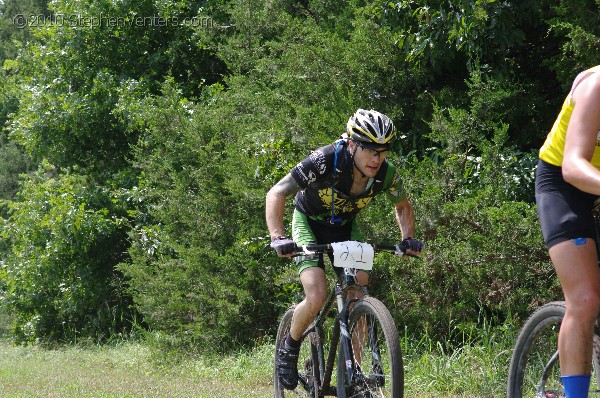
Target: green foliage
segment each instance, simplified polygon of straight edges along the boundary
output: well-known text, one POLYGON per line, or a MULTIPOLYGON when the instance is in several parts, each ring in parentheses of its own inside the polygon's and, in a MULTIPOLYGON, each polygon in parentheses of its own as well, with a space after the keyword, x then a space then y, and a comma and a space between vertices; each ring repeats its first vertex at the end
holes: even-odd
POLYGON ((599 51, 600 47, 599 6, 598 2, 582 0, 562 0, 552 8, 555 14, 549 21, 550 29, 559 39, 560 50, 558 54, 553 54, 553 57, 544 61, 556 74, 565 91, 569 90, 573 78, 582 70, 600 63, 599 51))
MULTIPOLYGON (((96 339, 119 331, 132 319, 120 274, 112 268, 124 258, 128 247, 126 218, 141 223, 149 217, 138 202, 132 202, 125 196, 138 194, 135 185, 138 169, 131 167, 132 148, 138 141, 143 123, 133 123, 123 118, 120 107, 132 97, 140 98, 158 90, 167 74, 188 94, 198 95, 203 81, 215 81, 223 70, 222 63, 212 56, 208 27, 182 23, 185 18, 198 17, 202 21, 202 2, 163 2, 57 1, 50 4, 50 11, 58 18, 36 19, 38 27, 26 31, 33 39, 16 43, 17 57, 5 63, 6 74, 1 79, 9 83, 0 90, 0 119, 6 120, 10 139, 19 144, 37 163, 46 159, 57 168, 52 175, 69 201, 52 208, 48 223, 62 229, 62 235, 53 230, 39 229, 40 236, 26 233, 41 221, 31 216, 40 212, 42 197, 55 199, 51 191, 53 184, 38 177, 20 188, 20 200, 14 204, 7 234, 14 235, 6 264, 8 275, 22 265, 14 259, 25 256, 27 239, 34 241, 23 278, 31 279, 25 292, 14 290, 15 281, 6 280, 10 302, 15 310, 17 337, 24 341, 46 338, 60 340, 90 337, 96 339), (55 280, 36 280, 34 256, 49 257, 47 268, 66 267, 64 272, 54 272, 72 298, 65 308, 44 301, 58 300, 63 294, 55 280), (49 292, 36 302, 31 297, 34 284, 47 286, 49 292), (89 242, 76 242, 79 246, 68 246, 82 227, 89 242), (69 225, 61 227, 61 221, 71 220, 67 215, 80 217, 84 227, 69 225), (102 196, 115 204, 88 208, 88 200, 100 200, 102 196), (57 252, 56 258, 44 252, 43 243, 57 252), (94 191, 79 192, 87 184, 98 184, 94 191), (91 259, 91 253, 101 249, 103 254, 91 259), (75 184, 69 170, 75 170, 78 179, 75 184), (107 268, 100 273, 100 264, 107 268)), ((25 170, 11 142, 0 150, 5 159, 15 161, 0 169, 0 188, 13 193, 17 174, 25 170)))
POLYGON ((15 196, 19 187, 19 175, 20 175, 28 171, 34 167, 30 158, 23 154, 20 148, 13 142, 4 140, 3 142, 0 142, 0 199, 5 200, 12 200, 15 196))
POLYGON ((15 339, 20 342, 76 341, 82 338, 91 338, 98 341, 126 330, 130 323, 129 300, 122 290, 123 279, 114 267, 123 257, 127 224, 124 218, 115 216, 115 200, 108 192, 94 187, 93 182, 83 176, 65 173, 57 177, 55 168, 48 165, 33 176, 24 181, 19 194, 22 200, 10 205, 11 215, 2 228, 2 237, 10 242, 10 247, 2 263, 2 274, 5 285, 3 303, 9 307, 15 318, 14 327, 15 339))
MULTIPOLYGON (((540 302, 559 298, 561 293, 546 251, 538 224, 532 193, 536 158, 533 154, 521 153, 506 145, 506 126, 502 124, 500 115, 482 111, 480 100, 498 91, 480 92, 480 85, 472 85, 470 109, 436 109, 431 126, 430 138, 439 145, 434 156, 423 158, 404 158, 403 166, 405 182, 418 219, 418 235, 426 242, 427 248, 422 260, 407 265, 393 259, 382 261, 382 275, 375 275, 382 280, 392 279, 390 288, 377 288, 396 309, 397 321, 412 330, 419 325, 425 325, 435 337, 444 340, 450 338, 448 326, 458 319, 475 320, 481 311, 502 322, 508 316, 521 320, 540 302)), ((495 86, 487 85, 488 90, 495 86)))
MULTIPOLYGON (((505 54, 523 45, 526 37, 524 30, 537 22, 540 16, 539 4, 535 1, 501 2, 495 0, 437 1, 410 1, 405 0, 397 2, 377 1, 371 2, 359 8, 358 12, 368 16, 380 23, 391 28, 396 35, 398 44, 405 51, 407 59, 412 63, 420 64, 424 67, 427 62, 435 73, 442 73, 450 69, 458 73, 457 65, 464 71, 466 60, 468 68, 473 68, 479 61, 502 66, 506 59, 505 54)), ((459 76, 449 76, 453 79, 459 76)))
POLYGON ((186 100, 171 82, 165 84, 163 94, 140 103, 133 101, 123 107, 124 111, 134 108, 147 128, 145 136, 136 149, 136 163, 141 171, 139 197, 149 216, 130 233, 132 263, 121 264, 120 268, 130 280, 130 291, 134 298, 136 307, 153 330, 171 333, 180 344, 196 344, 204 349, 232 347, 258 337, 271 327, 276 314, 274 286, 271 282, 275 268, 259 260, 266 256, 265 240, 253 238, 264 236, 264 228, 255 221, 263 218, 262 202, 265 192, 261 190, 261 202, 256 201, 251 189, 231 182, 243 163, 229 164, 228 156, 236 150, 246 156, 233 141, 237 138, 232 134, 228 136, 222 131, 236 131, 230 123, 230 115, 219 114, 209 106, 201 106, 186 100))
MULTIPOLYGON (((311 149, 335 139, 355 107, 373 106, 391 115, 406 137, 397 147, 407 187, 417 211, 419 233, 430 247, 427 259, 405 274, 393 260, 374 278, 388 281, 377 285, 376 290, 394 308, 398 321, 417 331, 425 322, 438 330, 457 316, 475 320, 481 310, 503 317, 514 311, 518 318, 529 310, 527 295, 534 291, 540 273, 549 279, 552 272, 537 227, 531 192, 536 157, 528 151, 511 146, 511 139, 529 144, 535 139, 521 136, 524 128, 540 134, 540 117, 526 95, 537 83, 533 80, 522 81, 519 74, 505 71, 509 65, 479 67, 476 60, 492 53, 483 45, 492 35, 479 39, 474 25, 460 33, 478 47, 468 67, 436 46, 435 56, 461 70, 446 88, 436 89, 442 82, 433 82, 426 72, 436 69, 406 55, 415 49, 409 41, 400 45, 397 28, 407 21, 400 15, 361 7, 355 13, 338 10, 344 19, 333 23, 317 11, 326 5, 293 5, 277 1, 269 4, 231 4, 232 31, 224 31, 218 53, 233 73, 220 84, 204 86, 198 100, 190 99, 172 80, 163 86, 162 94, 145 100, 142 95, 121 96, 119 110, 132 128, 146 129, 135 150, 135 164, 141 171, 139 195, 147 214, 131 233, 131 262, 120 267, 130 279, 130 289, 138 308, 153 329, 165 331, 185 342, 217 343, 224 348, 249 339, 248 330, 273 330, 277 312, 298 297, 298 283, 293 271, 268 252, 264 239, 264 194, 268 188, 311 149), (523 237, 515 252, 512 225, 523 237), (461 82, 469 67, 473 70, 470 79, 461 82), (431 93, 418 93, 424 87, 433 87, 431 93), (523 267, 528 278, 516 277, 523 267), (508 290, 520 293, 505 299, 508 290)), ((388 240, 398 234, 389 208, 372 207, 362 219, 370 236, 388 240)), ((515 24, 524 19, 510 19, 517 9, 507 5, 502 17, 515 24)), ((519 47, 519 34, 500 46, 519 47)), ((456 54, 472 51, 455 43, 456 54)), ((486 2, 487 12, 500 5, 486 2)))
MULTIPOLYGON (((358 108, 376 108, 392 117, 402 138, 392 147, 417 216, 418 233, 430 248, 422 261, 407 262, 381 257, 373 291, 390 305, 399 323, 416 332, 426 326, 444 335, 458 316, 476 323, 481 311, 501 319, 512 314, 518 321, 530 307, 559 293, 538 229, 532 192, 537 148, 554 120, 567 85, 578 70, 597 63, 597 3, 580 0, 555 2, 475 0, 447 1, 190 1, 32 1, 4 1, 0 7, 0 51, 0 122, 9 139, 0 141, 0 197, 10 203, 0 254, 3 266, 0 281, 6 304, 14 312, 17 337, 22 340, 100 338, 124 328, 137 309, 149 327, 168 336, 166 340, 227 349, 273 331, 279 312, 297 298, 300 290, 294 269, 273 255, 267 245, 264 211, 265 192, 310 150, 333 141, 344 129, 348 116, 358 108), (45 24, 34 29, 16 29, 12 20, 17 13, 80 16, 74 22, 45 24), (46 160, 55 167, 17 179, 46 160), (208 22, 204 25, 173 23, 192 16, 208 22)), ((360 217, 367 235, 378 241, 395 241, 398 235, 391 207, 379 199, 360 217)), ((291 202, 284 219, 290 222, 291 202)))
POLYGON ((417 205, 418 214, 425 214, 419 233, 427 243, 427 250, 423 260, 400 264, 392 262, 389 272, 396 277, 388 288, 384 288, 388 302, 392 303, 398 323, 413 331, 425 327, 438 339, 443 340, 450 338, 448 326, 457 320, 476 320, 481 311, 502 321, 508 316, 514 315, 515 319, 522 319, 541 302, 560 297, 560 291, 539 232, 535 208, 524 203, 508 202, 499 207, 484 204, 489 198, 482 196, 457 200, 441 207, 436 214, 422 213, 421 206, 417 205))
POLYGON ((4 70, 0 70, 0 132, 3 131, 6 124, 8 120, 8 116, 12 113, 17 109, 18 103, 17 99, 15 95, 11 90, 10 79, 7 75, 4 70))
POLYGON ((19 46, 34 39, 29 24, 39 16, 49 16, 50 14, 47 8, 48 0, 4 0, 0 5, 0 66, 7 60, 14 59, 17 55, 19 46))
POLYGON ((96 173, 111 173, 126 167, 130 148, 137 140, 137 131, 127 130, 113 112, 119 98, 117 94, 124 83, 132 79, 142 82, 146 91, 158 90, 159 84, 167 74, 173 76, 188 93, 197 93, 199 85, 206 79, 213 80, 220 71, 219 63, 212 59, 209 51, 195 45, 195 27, 183 24, 184 17, 197 17, 194 6, 177 3, 161 5, 150 1, 113 3, 109 1, 81 2, 56 1, 51 4, 53 13, 65 16, 56 23, 45 23, 33 32, 37 40, 25 45, 19 57, 10 66, 10 70, 17 72, 20 78, 19 85, 22 91, 19 109, 10 126, 11 136, 24 146, 38 160, 44 158, 61 167, 76 165, 96 173))

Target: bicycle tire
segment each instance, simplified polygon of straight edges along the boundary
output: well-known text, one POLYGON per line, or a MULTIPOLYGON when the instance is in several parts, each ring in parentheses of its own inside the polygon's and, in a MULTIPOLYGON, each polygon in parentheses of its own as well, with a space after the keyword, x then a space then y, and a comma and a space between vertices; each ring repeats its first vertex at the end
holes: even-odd
POLYGON ((286 390, 279 382, 277 362, 278 358, 277 350, 281 345, 285 337, 289 332, 295 306, 288 308, 282 317, 279 325, 275 343, 274 364, 274 398, 294 397, 319 398, 320 368, 317 352, 317 342, 315 337, 315 333, 310 333, 302 340, 298 362, 299 380, 298 386, 293 390, 286 390))
POLYGON ((348 323, 348 330, 353 342, 354 363, 359 370, 355 383, 348 383, 347 379, 344 354, 340 346, 338 350, 337 379, 337 398, 369 397, 402 398, 404 393, 404 373, 402 357, 397 329, 389 311, 382 302, 373 297, 368 297, 356 302, 350 312, 348 323), (370 358, 370 364, 364 362, 370 358))
MULTIPOLYGON (((507 384, 507 398, 544 397, 564 397, 564 391, 560 378, 560 370, 557 346, 559 329, 565 314, 566 306, 563 300, 546 304, 535 311, 528 319, 522 328, 516 341, 510 363, 507 384)), ((596 325, 593 344, 592 380, 590 384, 590 392, 595 392, 597 397, 600 384, 600 339, 598 325, 596 325)))

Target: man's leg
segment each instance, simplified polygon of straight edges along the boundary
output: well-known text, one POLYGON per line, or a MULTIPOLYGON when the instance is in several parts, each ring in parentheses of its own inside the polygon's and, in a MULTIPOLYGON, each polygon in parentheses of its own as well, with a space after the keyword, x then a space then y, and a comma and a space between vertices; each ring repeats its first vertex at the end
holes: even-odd
POLYGON ((591 365, 593 330, 600 306, 600 281, 597 260, 595 242, 591 239, 579 239, 562 242, 551 247, 549 251, 563 290, 567 307, 560 331, 558 345, 559 345, 561 373, 565 377, 564 382, 567 398, 574 398, 587 397, 587 392, 591 370, 591 365), (580 393, 585 390, 585 394, 580 393))
POLYGON ((296 306, 290 329, 290 334, 293 339, 298 341, 304 332, 310 325, 318 313, 327 298, 327 288, 325 271, 318 267, 312 267, 304 270, 300 275, 300 279, 304 289, 305 299, 296 306))
POLYGON ((279 377, 283 386, 288 389, 293 389, 297 386, 298 378, 297 364, 302 334, 311 324, 321 308, 327 296, 327 290, 326 279, 324 270, 318 267, 311 267, 303 270, 300 275, 300 279, 304 288, 305 296, 304 300, 297 305, 295 309, 290 328, 290 333, 287 337, 282 347, 279 351, 279 377))

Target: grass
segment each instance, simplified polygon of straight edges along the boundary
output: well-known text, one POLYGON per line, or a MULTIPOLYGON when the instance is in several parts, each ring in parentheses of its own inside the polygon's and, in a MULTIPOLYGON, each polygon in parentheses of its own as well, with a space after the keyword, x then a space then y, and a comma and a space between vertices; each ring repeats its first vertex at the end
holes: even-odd
MULTIPOLYGON (((254 349, 223 356, 213 356, 179 359, 158 352, 155 345, 142 342, 126 342, 105 346, 69 346, 51 350, 37 347, 15 347, 5 339, 0 339, 0 396, 5 398, 66 397, 124 398, 143 397, 187 398, 242 397, 272 397, 272 342, 262 343, 254 349)), ((504 382, 510 357, 511 332, 501 328, 493 329, 488 327, 474 331, 456 330, 462 334, 462 341, 453 349, 431 340, 426 333, 419 341, 403 336, 402 343, 405 367, 406 396, 423 398, 446 397, 491 397, 504 396, 504 382)))
POLYGON ((482 325, 460 325, 453 328, 452 333, 454 343, 443 343, 432 341, 426 331, 419 341, 409 338, 405 335, 402 339, 402 347, 404 358, 406 395, 420 397, 494 397, 505 396, 506 381, 511 354, 517 331, 510 325, 492 328, 484 321, 482 325))
POLYGON ((272 395, 270 363, 260 363, 266 354, 259 351, 269 348, 265 346, 251 352, 220 358, 188 360, 168 365, 159 365, 153 358, 153 354, 148 347, 137 343, 126 343, 111 347, 72 347, 50 350, 33 347, 14 347, 5 340, 0 340, 0 396, 5 398, 60 397, 95 397, 102 398, 167 397, 171 398, 185 397, 214 398, 216 393, 221 397, 266 397, 272 395))

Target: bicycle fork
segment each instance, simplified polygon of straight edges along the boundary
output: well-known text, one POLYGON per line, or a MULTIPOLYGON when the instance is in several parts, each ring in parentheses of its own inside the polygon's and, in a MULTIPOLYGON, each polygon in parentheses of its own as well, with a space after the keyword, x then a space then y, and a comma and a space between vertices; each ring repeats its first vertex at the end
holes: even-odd
POLYGON ((352 342, 348 327, 349 313, 350 303, 357 300, 353 300, 344 302, 343 291, 342 287, 338 284, 335 285, 335 291, 339 317, 340 333, 341 342, 340 347, 343 351, 345 361, 344 366, 346 370, 347 380, 349 382, 353 382, 355 377, 355 371, 353 361, 354 355, 352 347, 352 342))

